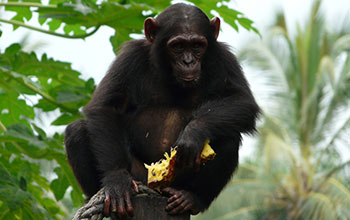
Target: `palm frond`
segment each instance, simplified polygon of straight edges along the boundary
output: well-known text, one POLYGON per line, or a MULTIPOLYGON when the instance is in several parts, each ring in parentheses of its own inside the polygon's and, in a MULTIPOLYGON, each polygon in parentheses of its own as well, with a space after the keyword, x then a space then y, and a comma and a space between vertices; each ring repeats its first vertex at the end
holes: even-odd
POLYGON ((303 199, 297 218, 303 219, 314 220, 323 220, 336 219, 336 215, 334 207, 331 200, 330 199, 327 195, 320 193, 319 193, 314 192, 310 193, 303 199))

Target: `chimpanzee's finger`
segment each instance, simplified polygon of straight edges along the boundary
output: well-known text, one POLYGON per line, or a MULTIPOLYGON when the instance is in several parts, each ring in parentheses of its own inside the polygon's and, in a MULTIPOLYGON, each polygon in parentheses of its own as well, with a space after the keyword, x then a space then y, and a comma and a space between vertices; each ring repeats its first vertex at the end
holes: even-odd
POLYGON ((165 210, 167 211, 171 211, 170 212, 180 204, 181 204, 182 200, 183 199, 177 198, 179 199, 174 200, 167 205, 165 210))
POLYGON ((181 212, 180 210, 180 214, 184 213, 185 212, 190 210, 192 206, 192 204, 191 203, 187 203, 185 204, 184 202, 184 208, 181 212))
POLYGON ((109 216, 110 205, 111 203, 110 195, 107 193, 105 193, 104 209, 104 214, 107 216, 109 216))
POLYGON ((178 199, 167 205, 166 209, 169 213, 170 214, 177 214, 181 212, 185 207, 185 206, 183 198, 178 198, 178 199))
POLYGON ((135 180, 132 180, 131 184, 132 182, 132 186, 135 192, 138 193, 139 193, 139 189, 137 184, 135 180))
POLYGON ((126 191, 125 196, 126 210, 129 217, 133 217, 134 215, 133 211, 134 211, 131 200, 130 195, 130 194, 131 193, 127 192, 126 191))
POLYGON ((112 212, 117 212, 117 204, 116 200, 112 198, 111 200, 112 206, 111 208, 112 212))
POLYGON ((170 203, 176 200, 181 196, 177 194, 174 194, 174 195, 170 197, 167 201, 169 203, 170 203))
POLYGON ((124 199, 125 198, 122 197, 118 198, 118 203, 117 210, 118 214, 122 215, 126 215, 127 213, 125 208, 125 204, 124 199))
POLYGON ((167 188, 162 189, 162 192, 170 196, 174 195, 174 193, 175 195, 177 191, 174 189, 170 187, 165 187, 167 188))

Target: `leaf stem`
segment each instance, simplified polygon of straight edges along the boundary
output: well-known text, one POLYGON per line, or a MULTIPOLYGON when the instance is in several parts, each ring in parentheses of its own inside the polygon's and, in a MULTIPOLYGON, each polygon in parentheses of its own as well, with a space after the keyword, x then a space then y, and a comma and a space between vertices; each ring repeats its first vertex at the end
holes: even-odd
POLYGON ((25 7, 30 7, 47 8, 57 8, 57 6, 55 5, 44 5, 39 3, 27 2, 0 2, 0 6, 8 6, 25 7))
POLYGON ((37 88, 33 85, 27 82, 19 80, 9 72, 7 71, 3 71, 3 73, 4 73, 17 82, 21 84, 26 87, 42 96, 45 99, 53 104, 57 106, 63 110, 74 114, 78 112, 76 111, 78 110, 72 109, 61 104, 57 102, 54 98, 37 88))
POLYGON ((4 132, 8 131, 7 130, 5 125, 0 121, 0 129, 4 132))
POLYGON ((48 34, 64 38, 75 39, 83 39, 90 36, 96 32, 100 27, 100 25, 96 26, 95 25, 95 29, 89 33, 88 33, 81 35, 70 35, 62 34, 52 31, 46 30, 29 25, 26 24, 22 22, 12 20, 8 20, 0 18, 0 22, 6 23, 19 26, 32 30, 47 34, 48 34))

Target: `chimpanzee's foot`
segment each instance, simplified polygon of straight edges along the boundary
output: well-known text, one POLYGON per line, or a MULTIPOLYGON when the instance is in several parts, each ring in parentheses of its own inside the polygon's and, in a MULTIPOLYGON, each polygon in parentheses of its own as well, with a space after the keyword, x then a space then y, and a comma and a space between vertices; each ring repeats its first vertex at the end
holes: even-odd
POLYGON ((166 211, 170 214, 180 214, 188 211, 189 212, 193 215, 199 214, 200 210, 200 204, 199 200, 197 196, 191 192, 188 191, 175 189, 171 187, 166 188, 161 191, 169 195, 168 204, 166 208, 166 211))

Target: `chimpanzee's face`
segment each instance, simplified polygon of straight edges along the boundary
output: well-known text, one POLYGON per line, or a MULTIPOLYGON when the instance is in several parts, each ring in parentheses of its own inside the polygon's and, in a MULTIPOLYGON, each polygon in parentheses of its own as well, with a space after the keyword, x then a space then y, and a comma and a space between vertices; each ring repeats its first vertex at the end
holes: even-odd
POLYGON ((182 85, 187 87, 196 83, 199 79, 201 75, 201 62, 204 54, 205 54, 208 43, 205 37, 201 34, 190 31, 186 31, 175 35, 170 38, 167 42, 167 47, 174 76, 178 82, 182 85))

